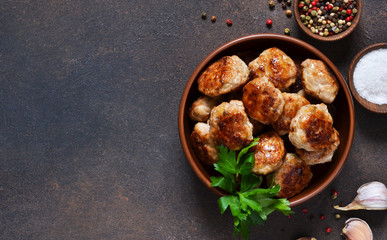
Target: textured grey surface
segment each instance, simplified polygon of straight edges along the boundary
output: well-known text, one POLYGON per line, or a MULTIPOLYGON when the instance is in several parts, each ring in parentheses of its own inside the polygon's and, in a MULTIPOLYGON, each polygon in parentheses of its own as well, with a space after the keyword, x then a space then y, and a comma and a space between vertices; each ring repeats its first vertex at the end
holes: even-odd
MULTIPOLYGON (((314 41, 298 30, 294 18, 287 18, 279 4, 270 12, 266 1, 250 1, 122 0, 57 1, 1 0, 0 6, 0 239, 232 239, 232 219, 229 213, 221 217, 216 203, 217 197, 200 182, 188 164, 182 151, 178 137, 177 118, 180 96, 191 73, 203 58, 220 45, 240 36, 258 33, 282 33, 284 28, 290 27, 292 36, 309 42, 328 56, 338 67, 345 78, 352 58, 363 48, 374 43, 386 42, 387 1, 365 0, 361 22, 357 29, 346 39, 333 43, 323 43, 314 41), (206 11, 209 16, 216 15, 218 20, 214 23, 201 19, 201 11, 206 11), (273 27, 269 29, 264 25, 267 18, 273 19, 273 27), (228 18, 233 19, 233 27, 228 27, 224 21, 228 18)), ((356 131, 352 150, 347 162, 337 179, 323 192, 311 201, 294 208, 295 214, 291 219, 276 213, 270 216, 265 226, 252 228, 251 239, 295 239, 301 236, 314 236, 320 239, 337 239, 346 219, 350 217, 360 217, 369 222, 376 239, 387 239, 385 211, 362 211, 343 213, 340 220, 334 220, 333 204, 350 202, 361 184, 375 180, 386 183, 387 115, 372 114, 355 102, 356 116, 356 131), (332 203, 329 191, 334 188, 339 191, 339 198, 332 203), (332 226, 332 233, 326 236, 325 229, 332 226), (326 221, 319 220, 320 214, 326 214, 326 221), (301 208, 308 208, 308 214, 302 214, 301 208)))

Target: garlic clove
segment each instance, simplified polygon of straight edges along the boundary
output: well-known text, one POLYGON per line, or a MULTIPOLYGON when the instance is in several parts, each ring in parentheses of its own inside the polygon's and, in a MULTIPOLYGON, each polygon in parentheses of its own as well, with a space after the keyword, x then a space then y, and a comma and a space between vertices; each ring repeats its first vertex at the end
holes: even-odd
POLYGON ((296 239, 298 240, 318 240, 316 238, 312 237, 303 237, 301 238, 296 239))
POLYGON ((358 195, 356 197, 353 202, 344 207, 334 206, 336 209, 345 211, 352 210, 364 209, 369 210, 387 210, 387 190, 386 186, 382 183, 378 182, 371 182, 363 185, 357 190, 358 195))
POLYGON ((369 226, 364 220, 357 218, 350 218, 345 222, 345 226, 342 230, 342 234, 346 239, 351 240, 371 240, 373 239, 373 235, 371 230, 369 226))

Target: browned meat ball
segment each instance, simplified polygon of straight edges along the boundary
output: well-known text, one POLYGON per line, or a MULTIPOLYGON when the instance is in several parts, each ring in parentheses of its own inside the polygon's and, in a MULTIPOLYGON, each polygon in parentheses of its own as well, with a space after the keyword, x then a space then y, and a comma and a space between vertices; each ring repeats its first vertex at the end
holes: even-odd
POLYGON ((303 87, 306 93, 322 101, 323 102, 328 104, 333 102, 338 92, 339 86, 335 78, 329 71, 324 62, 319 60, 307 59, 301 63, 302 71, 302 81, 303 87))
POLYGON ((274 87, 273 83, 271 83, 265 76, 260 78, 256 78, 245 85, 243 89, 243 95, 242 97, 243 103, 249 116, 250 117, 264 124, 270 124, 276 121, 282 113, 285 101, 284 100, 280 90, 274 87))
POLYGON ((262 52, 258 58, 249 63, 249 66, 253 77, 261 77, 266 76, 273 83, 275 87, 279 88, 280 90, 284 90, 290 86, 296 81, 297 75, 297 68, 295 64, 291 58, 287 56, 284 52, 277 48, 273 47, 266 50, 262 52))
POLYGON ((200 76, 198 80, 198 87, 199 91, 208 96, 213 97, 217 96, 234 91, 242 87, 248 80, 249 74, 249 70, 247 66, 238 56, 235 55, 231 56, 226 56, 215 62, 208 67, 200 76))
POLYGON ((298 94, 292 93, 284 93, 286 92, 282 93, 285 101, 284 109, 282 113, 278 119, 272 124, 273 128, 281 135, 285 135, 289 132, 291 120, 294 118, 298 111, 302 106, 310 104, 309 101, 302 96, 298 94))
POLYGON ((206 122, 209 118, 212 108, 221 103, 223 99, 223 96, 220 96, 212 98, 207 96, 200 96, 191 106, 189 110, 189 114, 190 118, 194 121, 206 122))
POLYGON ((333 142, 327 147, 321 150, 315 151, 307 151, 303 149, 297 149, 296 147, 296 151, 299 155, 308 165, 312 165, 325 163, 331 161, 334 154, 334 153, 339 145, 340 144, 339 133, 334 128, 333 141, 333 142))
POLYGON ((206 164, 210 165, 217 162, 218 160, 218 150, 215 143, 210 135, 210 127, 209 125, 205 123, 200 122, 195 125, 195 126, 193 131, 191 135, 191 140, 194 151, 199 160, 206 164))
POLYGON ((225 146, 231 150, 239 150, 250 143, 253 139, 252 133, 253 127, 251 123, 250 123, 242 102, 237 100, 233 100, 228 103, 224 102, 217 106, 212 109, 210 118, 208 122, 210 126, 210 133, 217 145, 221 145, 225 146))
POLYGON ((283 141, 281 137, 274 131, 269 131, 261 135, 257 145, 252 148, 254 152, 255 164, 252 169, 253 172, 257 174, 264 175, 268 174, 276 170, 282 165, 285 154, 285 149, 283 141))
POLYGON ((281 188, 280 192, 278 194, 278 198, 289 198, 301 192, 307 186, 311 179, 313 175, 309 166, 300 158, 296 154, 292 153, 286 154, 284 162, 281 167, 268 178, 268 182, 271 183, 271 180, 274 180, 274 184, 279 184, 281 188))
POLYGON ((310 105, 306 105, 300 108, 296 115, 291 122, 289 135, 289 139, 293 145, 297 148, 302 149, 309 151, 318 151, 330 146, 334 141, 333 119, 328 111, 327 106, 323 104, 310 105))

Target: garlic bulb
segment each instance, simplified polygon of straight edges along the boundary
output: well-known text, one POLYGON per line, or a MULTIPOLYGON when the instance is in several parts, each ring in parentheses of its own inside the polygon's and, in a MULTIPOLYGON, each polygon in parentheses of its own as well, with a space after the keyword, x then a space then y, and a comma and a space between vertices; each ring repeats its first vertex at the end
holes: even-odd
POLYGON ((346 237, 346 239, 353 240, 371 240, 373 239, 373 235, 371 230, 369 226, 364 220, 357 218, 351 218, 346 221, 345 226, 342 230, 342 235, 346 237))
POLYGON ((386 186, 382 183, 378 182, 371 182, 366 184, 365 184, 360 187, 357 192, 358 194, 352 203, 344 207, 334 206, 336 209, 345 211, 350 210, 366 209, 367 210, 387 210, 387 190, 386 186))

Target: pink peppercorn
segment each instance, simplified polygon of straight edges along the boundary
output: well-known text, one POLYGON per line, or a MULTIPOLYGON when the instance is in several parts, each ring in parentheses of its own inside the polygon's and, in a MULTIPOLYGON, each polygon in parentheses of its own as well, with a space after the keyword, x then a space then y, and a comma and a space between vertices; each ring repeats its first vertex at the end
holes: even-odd
POLYGON ((322 214, 320 217, 321 220, 325 220, 325 215, 322 214))
POLYGON ((226 22, 228 26, 232 26, 232 20, 228 19, 227 18, 226 22))
POLYGON ((351 15, 352 11, 351 9, 347 9, 347 15, 351 15))
POLYGON ((266 21, 266 25, 269 27, 271 27, 272 23, 272 21, 273 20, 269 19, 266 21))
POLYGON ((302 211, 304 214, 307 214, 308 211, 307 208, 303 208, 302 211))
POLYGON ((326 233, 330 233, 332 231, 331 227, 327 227, 326 229, 326 233))

